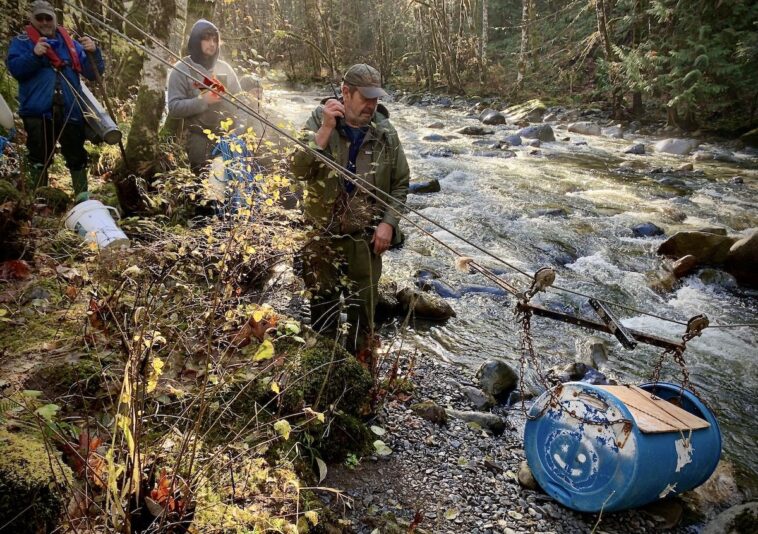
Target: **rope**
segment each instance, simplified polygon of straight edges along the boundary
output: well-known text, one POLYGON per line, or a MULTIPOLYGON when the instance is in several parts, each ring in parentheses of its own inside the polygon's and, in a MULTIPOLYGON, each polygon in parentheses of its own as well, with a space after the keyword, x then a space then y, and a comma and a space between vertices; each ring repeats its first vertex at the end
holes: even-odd
MULTIPOLYGON (((457 257, 464 257, 463 254, 434 235, 389 202, 379 197, 377 193, 384 196, 418 217, 453 236, 483 254, 506 266, 531 280, 534 276, 516 266, 403 203, 397 201, 389 194, 379 189, 356 174, 351 172, 282 129, 235 96, 211 89, 223 100, 248 114, 284 137, 334 171, 356 185, 363 192, 411 224, 423 234, 429 237, 457 257)), ((170 68, 174 66, 147 47, 112 27, 101 19, 99 15, 84 6, 77 6, 69 0, 63 0, 64 3, 80 11, 97 24, 170 68)), ((186 74, 189 79, 202 84, 205 75, 195 67, 181 58, 158 40, 106 4, 101 0, 96 1, 107 10, 122 20, 201 77, 197 78, 190 73, 186 74)), ((613 301, 597 298, 600 302, 671 323, 686 326, 686 322, 668 318, 613 301)), ((513 286, 477 262, 471 262, 480 273, 515 296, 518 293, 513 286)), ((558 286, 551 286, 556 290, 588 298, 594 298, 581 292, 558 286)), ((716 325, 734 327, 729 325, 716 325)))

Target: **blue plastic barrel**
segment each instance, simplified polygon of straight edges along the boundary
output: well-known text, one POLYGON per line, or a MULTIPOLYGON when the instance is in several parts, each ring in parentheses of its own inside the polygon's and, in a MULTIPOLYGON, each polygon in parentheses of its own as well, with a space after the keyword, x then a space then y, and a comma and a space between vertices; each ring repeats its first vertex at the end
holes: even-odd
POLYGON ((579 382, 570 382, 553 388, 553 397, 547 392, 540 396, 530 410, 531 419, 526 422, 524 439, 526 458, 536 480, 546 493, 568 508, 585 512, 614 511, 638 507, 662 498, 688 491, 705 482, 716 468, 721 454, 721 434, 714 413, 689 391, 685 390, 680 401, 680 386, 668 383, 646 384, 639 387, 665 400, 674 399, 682 409, 706 421, 710 426, 701 429, 652 433, 643 433, 628 406, 614 395, 598 386, 579 382))

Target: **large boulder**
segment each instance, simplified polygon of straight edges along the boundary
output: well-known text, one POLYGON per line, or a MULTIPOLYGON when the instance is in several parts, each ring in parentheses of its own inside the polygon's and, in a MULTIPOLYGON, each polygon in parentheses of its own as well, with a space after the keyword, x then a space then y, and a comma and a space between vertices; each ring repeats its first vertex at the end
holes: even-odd
POLYGON ((534 122, 540 122, 548 107, 538 99, 533 99, 521 104, 509 107, 504 110, 505 115, 515 122, 521 121, 534 122))
POLYGON ((518 131, 518 136, 525 138, 536 138, 543 142, 551 142, 555 141, 555 138, 553 130, 551 126, 547 124, 541 124, 539 125, 528 126, 518 131))
POLYGON ((436 295, 416 290, 412 288, 404 288, 398 294, 398 299, 406 312, 412 310, 417 317, 435 320, 444 320, 457 315, 452 307, 443 299, 436 295))
POLYGON ((688 154, 698 147, 699 143, 697 140, 693 139, 669 138, 660 141, 654 145, 656 151, 659 152, 668 153, 678 155, 684 155, 688 154))
POLYGON ((671 271, 676 278, 681 278, 691 273, 698 266, 697 258, 691 255, 688 255, 678 259, 672 266, 671 271))
POLYGON ((601 129, 599 125, 590 121, 579 121, 581 122, 570 123, 567 131, 584 135, 591 135, 596 136, 601 134, 601 129))
POLYGON ((499 360, 490 360, 481 365, 476 374, 481 389, 499 400, 504 400, 508 398, 509 393, 515 389, 518 383, 518 374, 506 362, 499 360))
POLYGON ((700 264, 723 264, 729 255, 731 247, 735 244, 737 238, 701 232, 682 231, 675 234, 660 245, 657 252, 662 255, 677 258, 689 255, 694 256, 700 264))
POLYGON ((479 126, 467 126, 455 131, 458 133, 465 135, 479 136, 484 135, 492 135, 495 131, 479 126))
POLYGON ((608 346, 604 339, 596 336, 592 336, 577 343, 577 362, 581 363, 588 367, 599 369, 607 365, 609 358, 609 351, 608 346))
POLYGON ((726 260, 726 270, 734 276, 739 283, 753 287, 758 287, 758 229, 752 229, 747 236, 735 242, 729 250, 726 260))
POLYGON ((483 124, 488 125, 501 125, 506 123, 506 117, 501 113, 493 109, 487 108, 480 114, 479 119, 483 124))

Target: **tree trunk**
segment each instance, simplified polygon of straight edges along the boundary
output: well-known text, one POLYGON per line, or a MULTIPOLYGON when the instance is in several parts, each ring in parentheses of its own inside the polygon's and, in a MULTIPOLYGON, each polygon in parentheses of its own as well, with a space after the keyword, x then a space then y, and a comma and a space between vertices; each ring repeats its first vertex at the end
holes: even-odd
MULTIPOLYGON (((140 197, 136 173, 149 183, 155 171, 154 164, 159 155, 158 138, 160 122, 165 106, 165 90, 168 70, 165 64, 150 55, 146 55, 142 70, 139 92, 126 145, 126 159, 117 180, 117 189, 120 205, 128 213, 144 209, 144 203, 140 197)), ((187 10, 187 0, 155 0, 150 6, 148 32, 174 53, 178 55, 183 39, 187 10)), ((174 57, 153 42, 147 42, 146 46, 152 53, 170 63, 174 63, 174 57)))
POLYGON ((488 0, 481 0, 482 4, 482 28, 480 42, 480 71, 479 82, 482 87, 486 84, 488 67, 487 66, 488 26, 489 22, 488 15, 488 0))
POLYGON ((524 78, 526 77, 529 51, 529 41, 531 14, 533 10, 532 0, 522 0, 521 39, 521 44, 518 65, 518 71, 516 87, 519 92, 523 89, 524 78))

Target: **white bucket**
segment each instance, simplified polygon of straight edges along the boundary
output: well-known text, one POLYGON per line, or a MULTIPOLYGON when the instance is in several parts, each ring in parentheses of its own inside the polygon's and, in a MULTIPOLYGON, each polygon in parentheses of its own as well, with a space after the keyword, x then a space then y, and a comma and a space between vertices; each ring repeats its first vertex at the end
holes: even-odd
POLYGON ((110 215, 108 211, 113 211, 118 219, 118 211, 112 207, 103 205, 99 200, 89 200, 78 204, 68 213, 65 222, 67 228, 74 231, 88 243, 96 243, 99 250, 111 247, 129 246, 129 240, 110 215))
POLYGON ((14 119, 13 114, 3 97, 0 94, 0 125, 6 130, 11 130, 14 126, 14 119))

